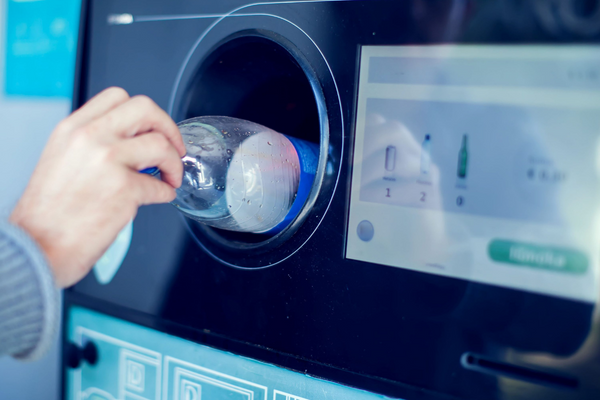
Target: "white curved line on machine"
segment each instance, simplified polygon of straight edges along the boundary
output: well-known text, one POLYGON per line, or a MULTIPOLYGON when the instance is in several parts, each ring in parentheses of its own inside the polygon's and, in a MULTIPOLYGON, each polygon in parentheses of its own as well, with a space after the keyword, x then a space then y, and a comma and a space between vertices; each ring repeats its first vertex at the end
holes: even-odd
MULTIPOLYGON (((276 18, 284 21, 295 27, 308 38, 319 52, 328 69, 334 84, 340 110, 341 128, 341 146, 340 163, 332 195, 322 216, 316 227, 306 240, 294 251, 285 258, 267 266, 248 268, 240 267, 220 259, 201 244, 210 255, 217 260, 235 268, 250 269, 257 269, 264 268, 278 264, 288 259, 292 256, 310 240, 321 224, 330 207, 333 200, 333 196, 337 189, 341 173, 344 153, 345 136, 344 131, 344 118, 341 98, 336 80, 332 70, 327 60, 322 51, 313 39, 302 29, 297 25, 290 21, 282 17, 276 15, 263 13, 254 13, 250 14, 239 14, 235 15, 229 14, 212 23, 202 34, 189 51, 182 66, 179 71, 174 84, 169 104, 168 113, 172 115, 175 98, 182 76, 193 54, 200 43, 213 28, 226 17, 266 16, 276 18)), ((348 0, 326 0, 327 2, 334 1, 350 1, 348 0)), ((282 4, 289 3, 298 3, 297 2, 281 2, 282 4)), ((320 0, 316 0, 315 2, 323 2, 320 0)), ((274 3, 265 3, 269 5, 274 3)))
POLYGON ((255 6, 268 5, 281 5, 290 4, 313 3, 345 2, 352 1, 355 0, 295 0, 291 1, 260 2, 243 5, 234 9, 225 14, 210 14, 168 15, 146 16, 133 16, 133 22, 151 22, 175 20, 197 19, 216 18, 224 18, 244 9, 255 6))

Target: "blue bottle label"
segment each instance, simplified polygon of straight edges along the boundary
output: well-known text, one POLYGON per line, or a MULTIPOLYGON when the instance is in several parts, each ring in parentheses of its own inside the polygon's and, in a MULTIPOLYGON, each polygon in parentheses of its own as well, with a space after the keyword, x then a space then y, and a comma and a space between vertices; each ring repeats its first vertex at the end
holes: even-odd
POLYGON ((301 210, 307 199, 311 191, 317 169, 319 157, 319 145, 314 143, 309 142, 286 135, 286 137, 293 145, 298 155, 300 171, 300 178, 296 197, 288 213, 280 223, 268 231, 264 232, 265 234, 274 235, 280 232, 290 224, 294 220, 301 210))

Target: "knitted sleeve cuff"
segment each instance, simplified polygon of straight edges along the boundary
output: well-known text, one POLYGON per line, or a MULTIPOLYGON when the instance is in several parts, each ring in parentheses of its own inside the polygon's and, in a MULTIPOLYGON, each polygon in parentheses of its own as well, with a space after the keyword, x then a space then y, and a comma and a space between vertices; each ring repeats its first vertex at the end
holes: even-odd
POLYGON ((6 222, 0 221, 0 354, 10 354, 19 359, 34 360, 39 358, 46 353, 59 329, 60 319, 60 297, 50 268, 40 248, 24 231, 6 222))

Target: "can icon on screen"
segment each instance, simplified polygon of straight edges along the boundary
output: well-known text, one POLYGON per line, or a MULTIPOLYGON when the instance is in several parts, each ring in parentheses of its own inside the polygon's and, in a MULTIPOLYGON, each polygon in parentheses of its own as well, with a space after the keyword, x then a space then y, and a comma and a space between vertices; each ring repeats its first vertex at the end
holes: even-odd
POLYGON ((394 146, 387 146, 386 150, 385 151, 385 170, 389 172, 393 171, 395 169, 396 157, 396 147, 394 146))

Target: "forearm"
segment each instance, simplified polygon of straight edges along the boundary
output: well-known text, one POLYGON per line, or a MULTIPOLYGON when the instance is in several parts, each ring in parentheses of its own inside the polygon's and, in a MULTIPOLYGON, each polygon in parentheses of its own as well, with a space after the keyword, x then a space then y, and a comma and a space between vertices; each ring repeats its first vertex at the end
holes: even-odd
POLYGON ((60 321, 59 293, 55 285, 52 273, 42 253, 37 245, 28 235, 18 228, 0 220, 0 355, 10 354, 18 358, 35 359, 43 355, 50 346, 58 330, 60 321))

